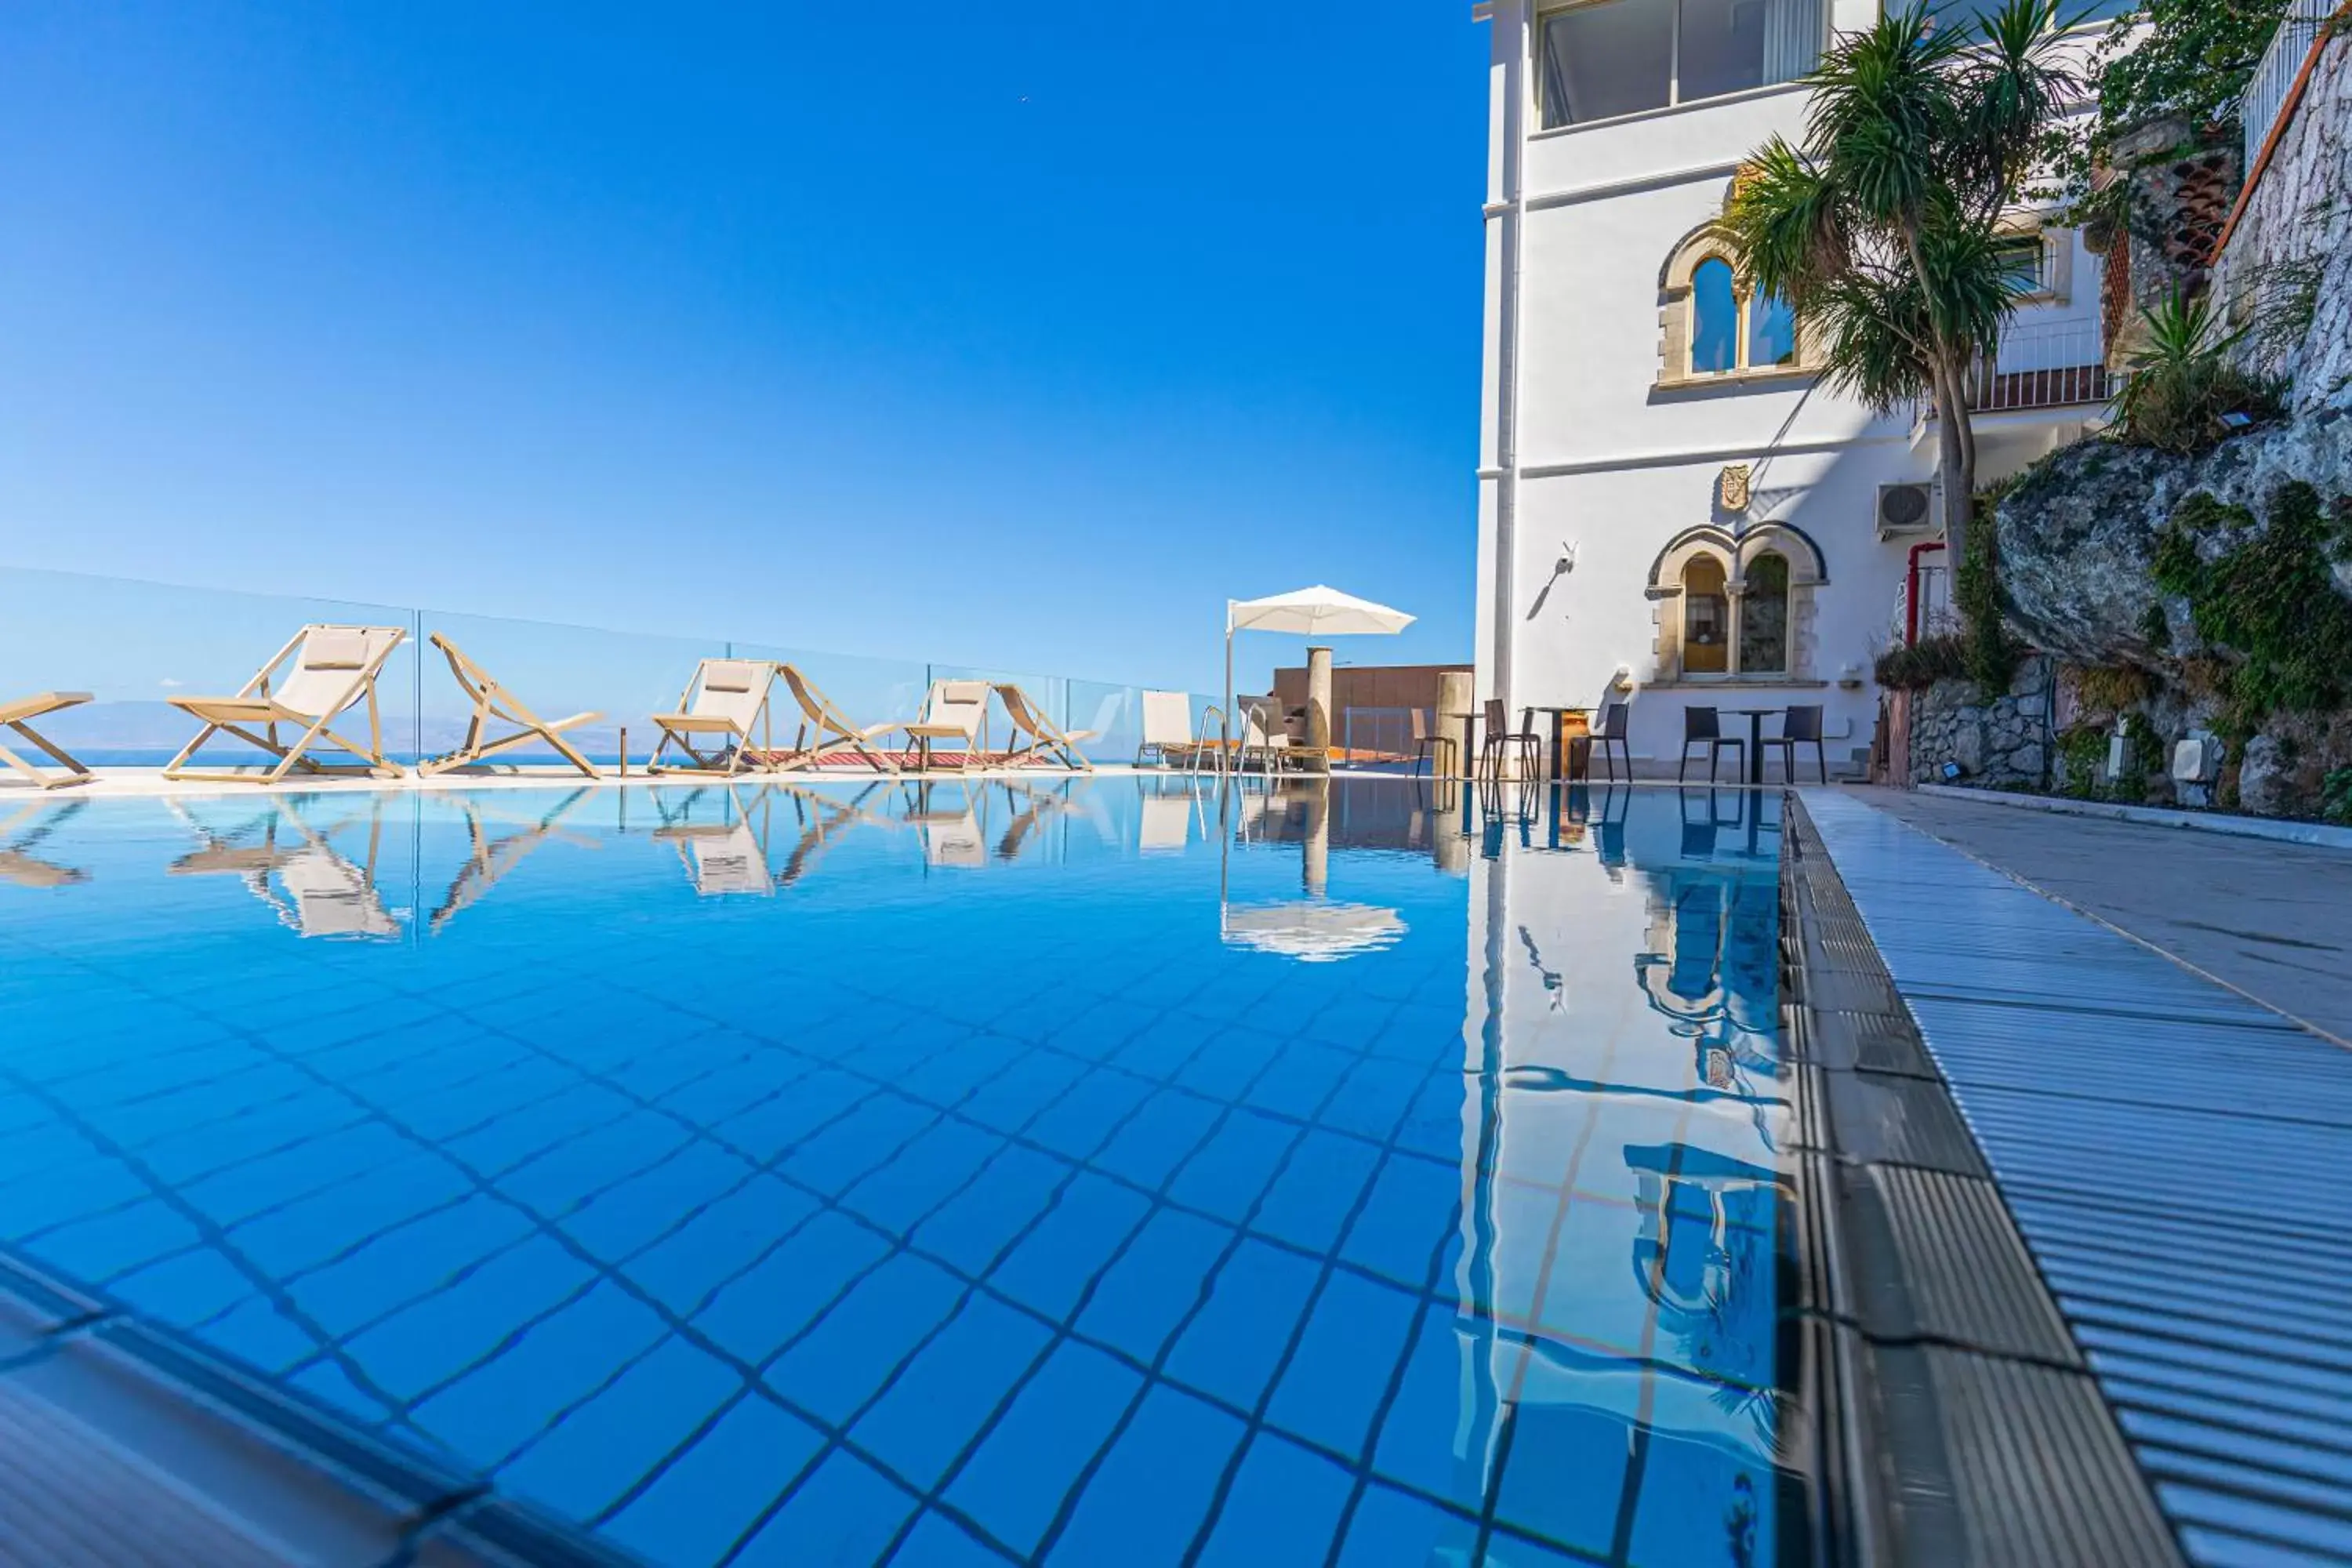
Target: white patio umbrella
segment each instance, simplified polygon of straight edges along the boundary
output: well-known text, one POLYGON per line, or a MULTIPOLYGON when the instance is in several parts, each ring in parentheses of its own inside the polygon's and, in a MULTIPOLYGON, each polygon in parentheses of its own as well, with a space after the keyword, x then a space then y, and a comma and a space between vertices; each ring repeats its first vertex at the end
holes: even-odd
POLYGON ((1318 585, 1252 601, 1228 601, 1225 642, 1225 671, 1223 734, 1225 753, 1230 753, 1232 734, 1234 635, 1242 630, 1278 632, 1304 636, 1394 635, 1412 624, 1415 616, 1323 585, 1318 585))
POLYGON ((1409 930, 1398 910, 1385 907, 1339 901, 1300 900, 1221 909, 1221 939, 1228 945, 1286 956, 1306 963, 1328 963, 1391 946, 1409 930))

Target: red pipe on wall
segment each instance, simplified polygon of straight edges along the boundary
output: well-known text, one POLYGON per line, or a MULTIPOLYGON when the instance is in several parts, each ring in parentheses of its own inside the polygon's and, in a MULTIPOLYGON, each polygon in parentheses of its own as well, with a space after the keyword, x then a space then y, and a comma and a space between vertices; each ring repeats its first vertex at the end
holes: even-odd
POLYGON ((1906 598, 1906 646, 1916 645, 1920 627, 1919 590, 1919 559, 1927 551, 1940 551, 1946 548, 1945 541, 1936 540, 1914 544, 1908 552, 1906 598))

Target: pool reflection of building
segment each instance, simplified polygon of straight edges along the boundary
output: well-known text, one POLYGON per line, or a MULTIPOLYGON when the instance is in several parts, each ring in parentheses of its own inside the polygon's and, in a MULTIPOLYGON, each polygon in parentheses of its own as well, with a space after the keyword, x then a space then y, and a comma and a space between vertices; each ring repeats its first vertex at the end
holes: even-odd
POLYGON ((1675 812, 1633 808, 1631 790, 1537 789, 1474 795, 1463 830, 1487 849, 1474 866, 1460 1258, 1455 1276, 1462 1394, 1454 1454, 1463 1491, 1502 1499, 1505 1515, 1545 1505, 1572 1518, 1580 1544, 1603 1561, 1766 1563, 1775 1560, 1775 1458, 1781 1440, 1774 1290, 1788 1107, 1777 1058, 1777 798, 1695 791, 1675 812), (1528 1501, 1542 1485, 1561 1494, 1553 1505, 1528 1501))

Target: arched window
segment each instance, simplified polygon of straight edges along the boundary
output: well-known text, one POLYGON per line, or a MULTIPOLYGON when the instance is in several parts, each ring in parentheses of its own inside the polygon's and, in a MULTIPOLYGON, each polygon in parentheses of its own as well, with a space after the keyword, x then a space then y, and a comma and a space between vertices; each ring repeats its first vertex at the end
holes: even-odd
POLYGON ((1723 674, 1728 672, 1729 629, 1726 569, 1721 560, 1710 553, 1695 554, 1685 569, 1683 579, 1683 668, 1686 674, 1723 674))
POLYGON ((1753 557, 1748 563, 1739 610, 1739 663, 1741 674, 1784 674, 1788 668, 1790 567, 1785 556, 1769 551, 1753 557))
POLYGON ((1660 279, 1664 296, 1661 385, 1670 385, 1717 376, 1801 372, 1814 367, 1796 312, 1786 300, 1757 289, 1740 273, 1723 233, 1710 224, 1685 237, 1669 259, 1660 279))
POLYGON ((1733 267, 1721 258, 1709 258, 1694 269, 1691 292, 1690 371, 1695 374, 1716 374, 1738 368, 1740 308, 1733 267))

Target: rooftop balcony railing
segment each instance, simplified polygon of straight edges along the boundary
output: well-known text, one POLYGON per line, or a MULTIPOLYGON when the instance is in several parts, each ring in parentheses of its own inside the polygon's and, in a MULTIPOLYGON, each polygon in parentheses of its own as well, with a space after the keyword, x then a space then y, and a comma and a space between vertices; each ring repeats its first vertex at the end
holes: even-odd
POLYGON ((2003 333, 1996 353, 1981 360, 1969 377, 1966 394, 1969 409, 1978 413, 2048 409, 2105 403, 2112 396, 2115 385, 2105 363, 2105 348, 2098 322, 2086 320, 2014 325, 2003 333))

